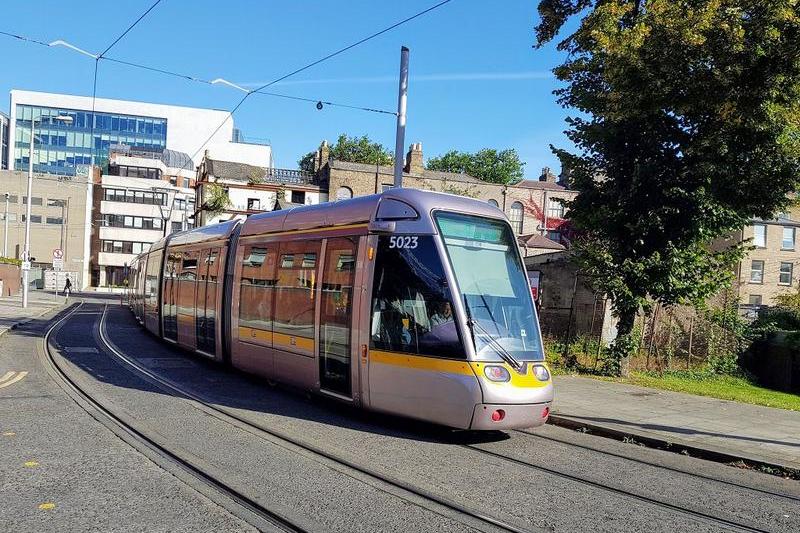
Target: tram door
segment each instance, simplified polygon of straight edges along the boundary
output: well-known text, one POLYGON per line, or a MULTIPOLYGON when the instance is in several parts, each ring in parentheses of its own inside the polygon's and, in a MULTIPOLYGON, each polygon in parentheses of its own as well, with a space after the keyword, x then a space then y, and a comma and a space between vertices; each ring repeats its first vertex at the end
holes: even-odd
POLYGON ((320 388, 343 396, 352 397, 351 366, 351 334, 353 290, 358 237, 328 238, 326 249, 321 291, 320 307, 319 348, 319 366, 320 388))
POLYGON ((163 311, 162 315, 164 338, 177 342, 177 278, 180 267, 180 254, 170 253, 168 255, 164 273, 164 285, 162 297, 163 301, 163 311))
POLYGON ((219 260, 219 248, 201 251, 198 273, 196 299, 196 330, 197 346, 199 350, 211 355, 216 353, 216 309, 219 260))

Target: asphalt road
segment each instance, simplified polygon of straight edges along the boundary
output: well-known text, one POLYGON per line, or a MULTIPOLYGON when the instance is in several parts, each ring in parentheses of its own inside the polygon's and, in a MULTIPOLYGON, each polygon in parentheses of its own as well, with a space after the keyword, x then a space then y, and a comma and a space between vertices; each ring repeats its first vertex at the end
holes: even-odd
MULTIPOLYGON (((534 431, 481 434, 457 433, 412 421, 362 412, 279 388, 184 353, 145 333, 125 308, 110 306, 106 316, 106 335, 124 354, 155 373, 257 427, 249 427, 172 392, 117 359, 98 336, 103 305, 88 304, 65 322, 54 338, 60 360, 71 377, 101 403, 122 414, 240 492, 311 531, 497 531, 489 525, 342 464, 349 463, 431 493, 524 530, 590 531, 728 531, 733 530, 800 531, 800 483, 548 426, 534 431), (319 448, 342 461, 330 460, 259 430, 258 426, 283 435, 289 440, 319 448)), ((0 456, 0 466, 16 476, 13 486, 0 485, 0 494, 18 497, 0 508, 0 519, 18 515, 15 530, 67 529, 95 522, 121 530, 248 530, 247 515, 232 516, 229 504, 213 494, 200 494, 185 476, 175 477, 116 437, 73 402, 65 402, 62 393, 47 375, 31 386, 52 391, 48 405, 57 413, 32 412, 24 432, 45 440, 51 428, 65 458, 71 458, 38 485, 28 469, 12 473, 14 462, 0 456), (58 506, 46 513, 31 504, 34 492, 48 486, 58 506)), ((24 331, 0 341, 0 354, 13 349, 12 343, 32 342, 24 331)), ((13 408, 30 410, 30 401, 20 391, 13 408)), ((29 450, 27 444, 15 451, 17 464, 29 450)), ((0 417, 10 412, 3 402, 0 417)), ((27 334, 38 334, 35 324, 27 334)))

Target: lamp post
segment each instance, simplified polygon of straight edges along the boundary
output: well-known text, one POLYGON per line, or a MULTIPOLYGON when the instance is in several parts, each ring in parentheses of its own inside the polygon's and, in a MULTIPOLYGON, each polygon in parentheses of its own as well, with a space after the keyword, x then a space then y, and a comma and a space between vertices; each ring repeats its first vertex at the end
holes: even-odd
MULTIPOLYGON (((37 119, 32 116, 31 123, 29 158, 29 163, 27 183, 27 196, 26 209, 25 232, 25 239, 23 255, 23 277, 22 308, 28 308, 28 302, 30 262, 30 232, 31 216, 33 169, 33 157, 35 138, 35 127, 37 119)), ((63 115, 59 115, 52 118, 70 125, 73 120, 71 116, 63 115)), ((41 115, 38 120, 41 121, 41 115)))

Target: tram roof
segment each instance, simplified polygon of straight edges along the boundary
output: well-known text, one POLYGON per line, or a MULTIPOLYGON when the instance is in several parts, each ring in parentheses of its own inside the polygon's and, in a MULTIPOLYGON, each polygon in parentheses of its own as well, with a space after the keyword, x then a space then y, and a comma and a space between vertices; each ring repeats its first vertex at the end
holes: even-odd
POLYGON ((370 222, 381 219, 388 213, 396 214, 398 207, 404 204, 410 207, 420 215, 420 225, 433 229, 433 222, 429 214, 435 209, 440 209, 467 213, 495 218, 504 218, 503 212, 486 202, 462 196, 407 188, 394 188, 377 194, 277 211, 259 213, 251 216, 245 221, 241 232, 242 236, 370 222))
POLYGON ((240 220, 230 220, 221 223, 205 226, 172 234, 169 239, 169 246, 179 246, 226 239, 230 236, 234 229, 240 222, 240 220))

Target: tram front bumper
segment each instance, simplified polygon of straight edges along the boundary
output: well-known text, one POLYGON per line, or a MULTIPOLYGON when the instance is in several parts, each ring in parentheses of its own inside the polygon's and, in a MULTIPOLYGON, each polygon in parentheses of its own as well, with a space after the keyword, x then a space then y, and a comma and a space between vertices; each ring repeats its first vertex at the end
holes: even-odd
POLYGON ((475 430, 495 430, 528 428, 543 425, 549 416, 551 401, 542 403, 522 404, 488 404, 482 403, 475 406, 470 429, 475 430))

